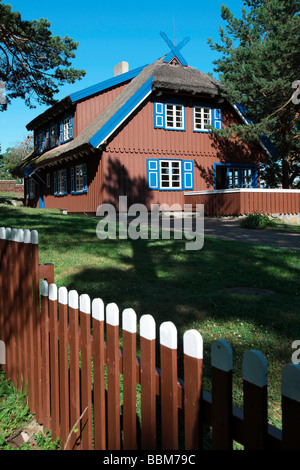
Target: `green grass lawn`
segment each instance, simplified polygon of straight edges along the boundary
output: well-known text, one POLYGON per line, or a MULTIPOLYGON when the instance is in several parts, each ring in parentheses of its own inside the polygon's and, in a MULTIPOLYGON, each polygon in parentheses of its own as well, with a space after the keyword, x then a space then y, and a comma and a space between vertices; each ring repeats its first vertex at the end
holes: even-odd
MULTIPOLYGON (((282 367, 291 362, 293 340, 300 339, 299 308, 300 286, 299 279, 300 263, 299 252, 283 250, 251 244, 224 241, 206 237, 203 248, 198 251, 186 251, 185 240, 99 240, 96 235, 97 219, 80 216, 62 215, 59 211, 16 208, 0 204, 1 227, 37 229, 39 233, 40 263, 55 263, 55 281, 57 285, 77 290, 79 294, 86 293, 92 298, 101 297, 105 303, 116 302, 121 312, 126 307, 133 307, 139 317, 144 314, 151 314, 157 323, 157 338, 159 325, 165 321, 173 321, 177 328, 179 356, 182 350, 182 335, 187 329, 195 328, 201 332, 204 342, 204 389, 210 392, 210 348, 213 340, 223 338, 232 345, 234 357, 234 404, 242 407, 242 385, 241 366, 243 353, 251 349, 256 349, 262 352, 268 360, 270 421, 280 427, 280 379, 282 367), (245 295, 244 291, 234 293, 227 289, 242 287, 268 290, 273 292, 265 295, 254 294, 245 295)), ((179 364, 180 375, 182 370, 180 357, 179 364)))

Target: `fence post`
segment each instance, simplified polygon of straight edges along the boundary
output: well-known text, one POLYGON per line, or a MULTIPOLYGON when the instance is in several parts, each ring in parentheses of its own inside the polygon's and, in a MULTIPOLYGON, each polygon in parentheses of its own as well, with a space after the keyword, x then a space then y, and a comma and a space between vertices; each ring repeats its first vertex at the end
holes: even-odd
POLYGON ((70 428, 69 419, 69 384, 68 361, 68 290, 64 287, 60 287, 58 291, 59 309, 59 323, 58 327, 59 341, 59 383, 60 409, 61 431, 61 440, 64 445, 69 435, 70 428))
POLYGON ((252 350, 244 354, 243 361, 243 379, 244 401, 244 446, 245 450, 266 450, 268 426, 267 390, 267 362, 264 356, 260 351, 252 350))
MULTIPOLYGON (((6 338, 5 331, 4 303, 5 287, 5 283, 4 281, 5 277, 5 265, 4 261, 5 257, 6 241, 5 228, 1 226, 0 231, 0 337, 4 344, 5 345, 6 338)), ((0 363, 0 367, 3 371, 5 368, 6 358, 3 362, 5 355, 4 355, 0 363)), ((5 347, 2 351, 5 351, 5 347)), ((2 347, 3 349, 3 344, 2 347)))
MULTIPOLYGON (((74 426, 79 427, 78 421, 80 417, 80 380, 79 357, 79 297, 77 291, 71 290, 69 293, 69 333, 70 355, 70 424, 71 430, 74 426)), ((71 434, 67 448, 70 449, 75 450, 79 448, 80 438, 80 434, 78 431, 71 434)))
POLYGON ((41 331, 42 353, 42 396, 43 418, 43 424, 44 430, 48 429, 49 430, 51 429, 50 412, 50 365, 49 342, 49 316, 48 299, 48 295, 49 291, 48 282, 44 280, 41 283, 40 289, 41 297, 41 331))
POLYGON ((212 445, 214 450, 232 450, 232 414, 233 410, 232 405, 232 367, 233 363, 232 356, 232 350, 227 341, 221 339, 213 342, 211 348, 212 382, 212 445))
POLYGON ((123 431, 124 435, 123 440, 123 450, 136 450, 137 438, 136 394, 137 372, 136 341, 137 322, 136 315, 134 310, 130 308, 123 310, 122 319, 123 341, 123 431))
POLYGON ((33 316, 34 338, 34 357, 35 375, 34 373, 35 381, 36 419, 40 424, 42 421, 42 401, 41 378, 41 349, 40 310, 39 287, 39 256, 38 245, 39 239, 37 230, 32 230, 31 235, 32 264, 32 292, 33 310, 32 314, 33 316))
POLYGON ((203 353, 203 342, 201 334, 195 330, 190 330, 184 333, 183 338, 184 364, 184 408, 185 430, 185 450, 193 450, 202 448, 203 440, 202 432, 201 407, 202 383, 203 353))
POLYGON ((155 321, 151 315, 143 315, 140 319, 140 353, 141 395, 141 446, 143 450, 156 450, 156 357, 155 350, 156 328, 155 321))
POLYGON ((107 340, 107 389, 108 401, 107 405, 108 419, 108 446, 109 450, 120 450, 121 446, 120 435, 120 397, 119 374, 120 370, 119 357, 119 309, 115 303, 111 303, 106 306, 107 340))
POLYGON ((300 433, 300 364, 289 364, 282 369, 282 450, 300 450, 300 441, 299 437, 300 433))
POLYGON ((32 308, 33 304, 32 299, 32 271, 31 248, 31 231, 25 228, 24 233, 24 259, 25 273, 23 282, 24 294, 24 322, 25 326, 24 330, 24 341, 27 352, 27 362, 26 360, 27 368, 28 392, 29 408, 33 413, 35 409, 34 362, 34 353, 33 330, 33 323, 32 308))
POLYGON ((177 364, 177 331, 175 325, 171 322, 163 322, 160 327, 160 349, 161 371, 161 404, 162 426, 162 446, 163 450, 178 450, 178 387, 177 364))
POLYGON ((50 340, 50 360, 51 368, 50 366, 51 394, 51 431, 54 438, 60 437, 59 395, 59 368, 58 345, 58 317, 57 304, 58 292, 56 284, 49 284, 49 306, 50 340))
POLYGON ((15 309, 15 300, 17 293, 18 289, 17 282, 18 277, 17 248, 17 229, 12 229, 10 234, 9 245, 9 283, 8 290, 9 302, 9 306, 8 310, 9 316, 10 334, 9 341, 10 349, 9 347, 10 355, 10 377, 15 386, 18 386, 18 382, 17 379, 18 375, 17 352, 17 324, 18 310, 15 309))
POLYGON ((81 394, 82 430, 82 450, 93 450, 92 421, 92 383, 91 360, 91 304, 90 297, 86 294, 82 294, 79 299, 80 305, 80 326, 81 332, 80 336, 81 340, 81 394))
POLYGON ((106 418, 105 395, 105 353, 104 330, 104 302, 98 298, 92 300, 93 349, 94 383, 94 446, 95 450, 106 450, 106 418))
POLYGON ((18 266, 17 273, 17 288, 15 298, 15 310, 17 314, 17 354, 18 370, 17 383, 19 387, 23 385, 24 377, 24 337, 23 333, 24 327, 24 294, 23 290, 24 268, 24 230, 20 229, 17 232, 17 260, 18 266))

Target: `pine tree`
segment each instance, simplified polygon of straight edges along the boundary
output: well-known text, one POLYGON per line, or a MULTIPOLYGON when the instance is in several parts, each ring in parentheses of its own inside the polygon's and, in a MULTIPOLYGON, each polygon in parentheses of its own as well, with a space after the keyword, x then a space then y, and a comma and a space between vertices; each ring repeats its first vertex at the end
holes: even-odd
POLYGON ((214 43, 212 39, 208 39, 210 47, 223 55, 213 63, 222 84, 222 95, 232 102, 241 105, 250 124, 233 125, 216 133, 221 137, 235 137, 247 142, 254 142, 266 136, 277 150, 276 155, 262 160, 263 177, 269 186, 274 186, 280 182, 283 188, 300 187, 300 76, 300 31, 299 0, 244 0, 241 19, 235 18, 227 6, 221 6, 221 17, 226 23, 226 30, 220 26, 219 31, 221 43, 214 43))
MULTIPOLYGON (((13 99, 18 97, 22 98, 29 107, 35 107, 34 102, 36 101, 41 104, 52 105, 55 101, 55 95, 59 90, 59 86, 68 83, 73 83, 85 75, 85 71, 76 69, 71 66, 71 61, 75 56, 75 51, 79 45, 72 38, 68 37, 53 36, 50 30, 50 23, 45 19, 27 21, 23 20, 20 13, 12 10, 10 5, 2 4, 0 0, 0 81, 5 83, 5 91, 6 105, 10 103, 13 99)), ((0 106, 0 110, 4 110, 7 106, 0 106)))

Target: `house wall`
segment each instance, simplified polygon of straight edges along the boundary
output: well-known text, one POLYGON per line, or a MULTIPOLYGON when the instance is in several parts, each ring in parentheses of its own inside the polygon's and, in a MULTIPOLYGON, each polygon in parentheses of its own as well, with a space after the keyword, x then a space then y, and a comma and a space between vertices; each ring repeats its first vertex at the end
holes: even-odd
MULTIPOLYGON (((147 183, 147 158, 156 158, 194 160, 194 190, 201 190, 214 189, 214 163, 259 163, 261 148, 250 149, 242 146, 234 141, 221 142, 211 133, 193 131, 193 107, 189 98, 186 102, 186 130, 182 131, 159 129, 154 129, 154 108, 153 101, 148 101, 127 123, 122 126, 108 145, 103 155, 103 201, 118 205, 118 195, 128 195, 128 202, 139 202, 147 205, 156 204, 180 204, 183 208, 184 200, 184 191, 169 191, 149 190, 147 183)), ((230 106, 223 106, 223 127, 227 126, 232 122, 238 122, 230 106)))
MULTIPOLYGON (((101 192, 102 184, 102 171, 101 152, 97 154, 93 154, 88 157, 84 158, 71 159, 60 164, 50 166, 40 170, 38 174, 44 182, 44 194, 45 208, 49 208, 66 209, 70 212, 96 212, 97 208, 102 202, 102 196, 101 192), (81 194, 71 194, 71 167, 86 162, 88 163, 87 168, 88 192, 81 194), (67 174, 68 194, 63 196, 54 196, 54 172, 63 168, 67 169, 67 174), (50 174, 50 188, 47 187, 47 174, 50 174)), ((27 200, 27 205, 37 207, 39 207, 39 188, 37 184, 36 189, 36 198, 33 200, 27 200)))

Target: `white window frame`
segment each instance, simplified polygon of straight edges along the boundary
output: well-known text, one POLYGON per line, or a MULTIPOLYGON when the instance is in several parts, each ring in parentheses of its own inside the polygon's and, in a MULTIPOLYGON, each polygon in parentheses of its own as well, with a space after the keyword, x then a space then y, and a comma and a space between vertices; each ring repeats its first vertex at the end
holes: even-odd
POLYGON ((228 169, 228 189, 232 189, 239 188, 240 186, 239 172, 239 168, 237 167, 231 167, 229 168, 228 169), (237 185, 236 182, 236 177, 237 179, 237 185), (231 177, 230 175, 231 173, 231 177), (236 175, 237 173, 237 177, 236 175))
POLYGON ((63 120, 63 128, 64 138, 64 142, 70 139, 71 137, 70 129, 71 127, 71 117, 68 117, 63 120))
POLYGON ((82 192, 84 189, 84 164, 80 164, 75 166, 75 172, 74 176, 75 180, 75 191, 78 192, 82 192), (78 181, 77 177, 79 176, 80 180, 78 185, 78 181), (78 172, 80 172, 81 170, 81 174, 78 175, 78 172))
POLYGON ((210 107, 206 106, 194 106, 193 111, 193 125, 194 131, 203 132, 210 132, 210 129, 207 129, 206 125, 212 125, 212 111, 210 107), (207 121, 207 116, 209 116, 209 123, 205 122, 207 121))
POLYGON ((34 180, 31 178, 29 178, 28 181, 28 193, 29 199, 34 199, 36 194, 36 189, 35 184, 36 184, 34 180))
POLYGON ((179 160, 159 160, 159 168, 160 184, 160 188, 164 190, 169 189, 182 189, 182 174, 181 161, 179 160), (173 181, 172 177, 174 174, 172 170, 178 169, 179 170, 177 174, 179 175, 178 179, 177 179, 173 181), (168 169, 168 173, 164 173, 163 171, 164 167, 168 169), (167 186, 162 183, 165 183, 168 182, 167 186), (179 181, 179 185, 174 184, 179 181), (176 169, 175 166, 173 168, 173 164, 176 164, 176 169), (165 177, 168 176, 168 178, 165 177))
POLYGON ((165 129, 184 130, 185 128, 185 109, 183 105, 166 103, 165 106, 165 129), (168 120, 170 121, 171 119, 172 123, 168 125, 168 120), (180 126, 175 124, 180 123, 180 126), (176 114, 179 113, 178 115, 176 114))
POLYGON ((60 195, 65 194, 64 185, 64 175, 65 169, 62 169, 57 171, 57 195, 60 195))
POLYGON ((252 188, 252 184, 253 178, 252 173, 252 168, 249 168, 245 167, 247 168, 242 168, 242 187, 245 188, 252 188))
POLYGON ((49 147, 52 148, 56 146, 57 144, 58 131, 57 124, 53 124, 55 125, 50 126, 49 133, 49 147), (52 141, 54 138, 54 142, 52 141))

